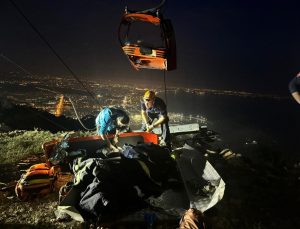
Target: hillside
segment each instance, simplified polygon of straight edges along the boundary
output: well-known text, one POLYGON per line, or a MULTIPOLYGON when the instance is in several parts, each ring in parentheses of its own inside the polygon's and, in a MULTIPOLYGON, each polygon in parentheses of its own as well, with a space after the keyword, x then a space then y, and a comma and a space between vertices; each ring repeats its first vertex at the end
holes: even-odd
MULTIPOLYGON (((300 221, 297 212, 293 210, 299 205, 300 201, 298 197, 300 186, 298 177, 300 176, 300 166, 292 162, 285 156, 279 152, 275 152, 257 145, 253 145, 248 148, 247 155, 227 157, 219 153, 212 153, 207 156, 209 160, 219 172, 226 183, 225 197, 216 206, 206 212, 205 215, 210 224, 215 228, 282 228, 296 228, 300 226, 300 221)), ((56 138, 60 138, 66 133, 62 133, 53 134, 47 131, 17 131, 0 134, 1 139, 0 146, 2 150, 1 158, 1 182, 7 182, 16 179, 20 176, 21 172, 17 170, 16 163, 35 154, 36 156, 35 160, 44 160, 41 145, 46 141, 56 138)), ((51 195, 42 199, 38 199, 31 202, 19 202, 15 197, 7 199, 1 193, 0 218, 0 223, 7 226, 11 223, 30 226, 38 228, 42 226, 49 228, 65 228, 73 225, 73 228, 81 228, 80 224, 73 222, 68 224, 60 223, 55 221, 54 211, 57 204, 57 194, 51 195)))
MULTIPOLYGON (((300 165, 295 157, 287 152, 280 152, 259 144, 251 144, 246 146, 243 152, 236 152, 229 157, 221 153, 223 143, 210 141, 208 145, 191 142, 201 153, 208 148, 207 158, 224 179, 226 186, 224 198, 213 208, 204 212, 209 224, 218 229, 241 228, 257 229, 266 228, 300 228, 300 220, 296 210, 300 203, 299 193, 300 189, 300 165)), ((54 128, 40 130, 48 126, 44 119, 39 119, 42 112, 31 108, 14 105, 5 100, 1 100, 0 120, 3 128, 0 134, 0 179, 1 187, 10 182, 19 179, 23 170, 28 168, 32 159, 35 163, 44 161, 42 144, 53 139, 60 139, 67 133, 54 128), (21 167, 19 162, 24 162, 21 167), (11 128, 14 131, 6 131, 11 128)), ((54 212, 57 202, 57 193, 29 202, 20 202, 13 195, 13 188, 10 192, 0 192, 0 228, 11 228, 12 224, 25 228, 82 228, 83 225, 73 222, 67 224, 56 222, 54 212)), ((75 120, 61 118, 61 124, 75 125, 75 120)), ((79 135, 89 135, 93 132, 75 132, 79 135)), ((55 122, 57 118, 49 114, 44 114, 55 122)))
MULTIPOLYGON (((27 106, 23 106, 14 104, 6 98, 0 97, 0 131, 26 130, 32 130, 36 129, 47 130, 53 133, 59 131, 84 130, 80 124, 77 120, 63 116, 57 117, 45 111, 40 110, 27 106)), ((94 122, 95 117, 88 116, 82 118, 83 123, 89 128, 93 129, 95 125, 94 122)))

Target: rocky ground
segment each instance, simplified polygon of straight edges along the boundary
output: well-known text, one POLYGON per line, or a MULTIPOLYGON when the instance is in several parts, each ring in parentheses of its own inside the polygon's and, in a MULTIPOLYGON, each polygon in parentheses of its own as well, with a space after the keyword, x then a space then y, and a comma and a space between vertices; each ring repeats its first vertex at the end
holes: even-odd
MULTIPOLYGON (((241 155, 234 153, 229 150, 222 151, 218 146, 206 147, 206 155, 208 159, 222 177, 226 184, 225 194, 223 199, 215 206, 204 213, 207 220, 208 227, 217 229, 238 228, 250 228, 254 229, 271 228, 279 229, 284 228, 300 228, 300 219, 296 210, 300 203, 300 164, 295 157, 288 156, 288 152, 280 152, 274 151, 259 145, 249 145, 241 155)), ((28 202, 20 202, 13 194, 13 189, 7 189, 9 190, 0 192, 0 228, 86 228, 93 227, 86 224, 82 224, 73 221, 66 223, 58 222, 55 217, 54 212, 58 202, 58 196, 56 192, 43 198, 36 199, 28 202)), ((32 157, 18 164, 10 163, 0 165, 0 181, 4 183, 18 179, 23 169, 31 163, 44 160, 41 154, 33 158, 32 157)), ((160 225, 155 228, 176 228, 175 223, 167 225, 160 225)), ((200 151, 203 150, 204 142, 195 142, 200 151)), ((121 226, 117 228, 127 228, 121 226)))
POLYGON ((81 228, 81 224, 74 221, 67 223, 61 223, 57 222, 55 218, 54 211, 57 205, 57 194, 54 193, 44 198, 38 199, 33 200, 29 202, 21 202, 15 199, 8 199, 1 195, 0 206, 0 227, 3 228, 66 228, 81 228))
POLYGON ((57 221, 54 212, 58 203, 58 192, 56 191, 42 198, 35 199, 25 202, 19 201, 14 192, 15 181, 19 179, 24 170, 34 164, 46 161, 44 157, 41 153, 40 155, 31 156, 18 163, 2 164, 0 168, 0 180, 2 181, 1 186, 2 190, 0 193, 0 227, 3 228, 70 228, 82 228, 81 224, 74 221, 67 223, 61 223, 57 221))

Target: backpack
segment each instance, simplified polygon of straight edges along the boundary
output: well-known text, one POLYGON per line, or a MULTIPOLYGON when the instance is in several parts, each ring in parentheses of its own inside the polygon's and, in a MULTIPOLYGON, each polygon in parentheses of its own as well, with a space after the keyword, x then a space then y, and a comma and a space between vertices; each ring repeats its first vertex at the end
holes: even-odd
POLYGON ((53 191, 55 174, 55 168, 54 166, 50 167, 45 163, 41 163, 39 164, 33 165, 28 169, 26 171, 21 177, 19 181, 17 183, 15 188, 15 192, 19 200, 26 201, 35 197, 42 196, 47 194, 53 191))

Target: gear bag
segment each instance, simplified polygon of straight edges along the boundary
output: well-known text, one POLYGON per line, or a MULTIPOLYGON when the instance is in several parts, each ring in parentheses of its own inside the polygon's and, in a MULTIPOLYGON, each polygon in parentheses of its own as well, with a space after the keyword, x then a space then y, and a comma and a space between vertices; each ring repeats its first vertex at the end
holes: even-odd
POLYGON ((17 183, 15 188, 15 192, 18 198, 23 201, 26 201, 35 197, 43 196, 44 195, 49 193, 53 191, 54 184, 55 172, 54 166, 50 167, 45 163, 39 163, 41 164, 32 165, 28 170, 27 168, 26 173, 22 174, 21 178, 20 179, 17 183))

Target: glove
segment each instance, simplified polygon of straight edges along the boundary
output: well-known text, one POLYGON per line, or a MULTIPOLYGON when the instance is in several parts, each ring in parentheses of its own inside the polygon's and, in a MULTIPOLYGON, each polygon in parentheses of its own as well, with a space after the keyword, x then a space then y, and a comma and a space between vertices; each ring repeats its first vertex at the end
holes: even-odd
POLYGON ((154 126, 152 125, 147 125, 147 130, 145 131, 150 132, 154 129, 154 126))

